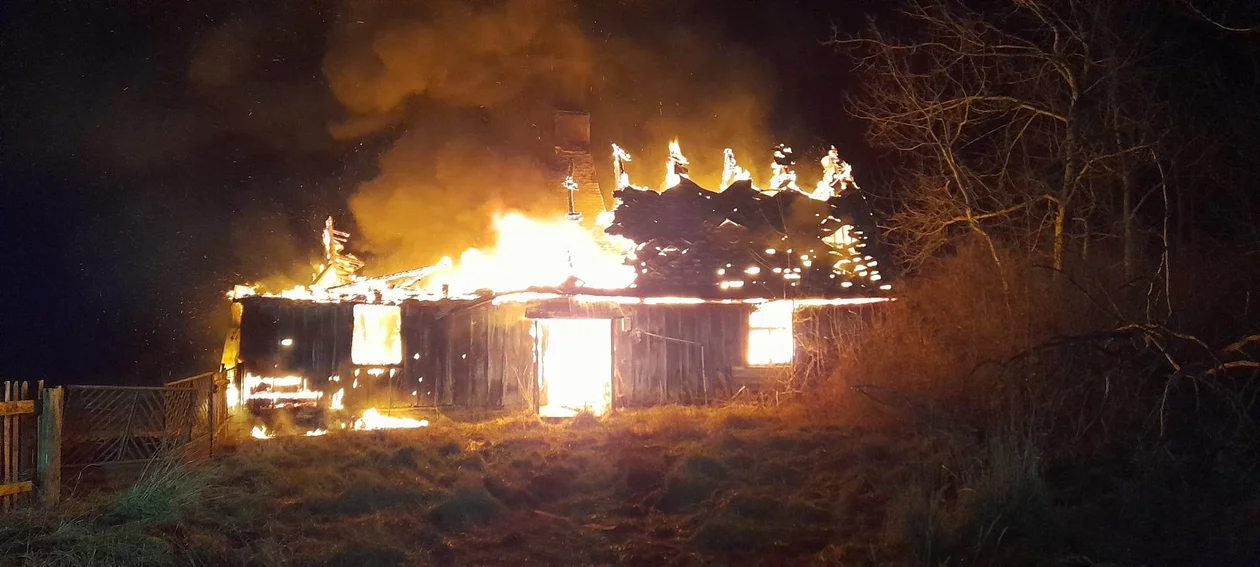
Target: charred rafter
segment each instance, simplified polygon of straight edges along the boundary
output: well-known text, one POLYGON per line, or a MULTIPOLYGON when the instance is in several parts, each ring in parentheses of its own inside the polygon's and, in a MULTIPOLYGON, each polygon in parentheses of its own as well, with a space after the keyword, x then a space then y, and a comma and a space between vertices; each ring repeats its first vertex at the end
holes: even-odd
POLYGON ((817 200, 795 189, 771 193, 758 190, 747 180, 736 181, 722 192, 710 191, 683 177, 677 185, 660 192, 627 187, 614 192, 619 202, 607 232, 638 243, 633 259, 638 274, 635 286, 645 293, 683 293, 731 296, 835 296, 873 294, 884 284, 878 267, 883 256, 868 236, 876 234, 873 219, 862 195, 854 189, 825 200, 817 200))

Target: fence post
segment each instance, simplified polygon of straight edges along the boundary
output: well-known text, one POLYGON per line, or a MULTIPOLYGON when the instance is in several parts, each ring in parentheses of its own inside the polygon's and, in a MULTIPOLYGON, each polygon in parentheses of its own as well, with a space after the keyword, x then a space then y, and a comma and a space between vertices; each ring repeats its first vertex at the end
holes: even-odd
POLYGON ((220 373, 214 373, 209 380, 209 386, 207 394, 207 414, 208 436, 208 456, 209 460, 213 461, 214 455, 214 444, 217 424, 215 418, 217 409, 215 403, 220 373))
POLYGON ((40 502, 45 505, 54 504, 59 500, 61 475, 61 443, 63 404, 63 387, 42 389, 40 400, 41 410, 37 420, 37 430, 38 434, 36 468, 40 502))

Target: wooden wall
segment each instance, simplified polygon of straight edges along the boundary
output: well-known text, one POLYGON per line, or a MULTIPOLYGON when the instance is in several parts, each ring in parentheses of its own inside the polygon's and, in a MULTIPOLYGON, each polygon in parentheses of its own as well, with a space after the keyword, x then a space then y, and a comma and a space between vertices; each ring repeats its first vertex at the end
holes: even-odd
MULTIPOLYGON (((753 383, 772 372, 793 375, 793 381, 810 380, 835 373, 836 354, 848 335, 859 331, 864 317, 873 307, 803 307, 795 316, 796 351, 792 369, 752 369, 746 368, 749 304, 704 304, 696 305, 621 305, 621 319, 613 319, 615 407, 638 407, 666 403, 696 403, 729 397, 742 385, 753 383)), ((491 409, 536 407, 538 385, 535 360, 534 322, 526 318, 526 306, 519 303, 495 304, 484 302, 406 302, 402 304, 403 361, 394 377, 377 377, 371 395, 399 406, 448 406, 491 409)), ((241 356, 246 368, 304 374, 319 388, 329 375, 340 374, 345 384, 352 371, 349 360, 354 308, 351 304, 325 304, 253 297, 246 304, 241 331, 241 356), (281 338, 294 338, 293 347, 279 347, 281 338)))
POLYGON ((432 303, 404 302, 402 306, 401 330, 403 349, 403 362, 399 381, 416 392, 414 405, 424 407, 441 405, 443 390, 449 386, 446 353, 447 327, 441 320, 447 310, 432 303))
POLYGON ((479 408, 518 408, 533 407, 535 400, 537 383, 534 358, 534 342, 531 332, 533 323, 524 317, 524 306, 517 304, 495 305, 485 304, 450 311, 443 319, 446 336, 442 357, 447 371, 438 396, 439 405, 479 408))
POLYGON ((703 304, 698 305, 650 305, 622 306, 626 318, 614 324, 614 386, 617 407, 635 407, 666 403, 692 403, 729 398, 741 387, 752 389, 785 385, 777 382, 789 382, 797 386, 836 374, 839 349, 860 329, 874 306, 826 306, 801 308, 795 313, 793 328, 795 350, 791 367, 746 367, 750 304, 703 304), (688 343, 704 344, 703 370, 697 345, 688 343), (686 341, 668 340, 655 335, 686 341))
POLYGON ((241 300, 244 309, 241 322, 240 357, 247 371, 263 375, 297 374, 307 377, 320 386, 349 359, 353 326, 353 304, 318 303, 258 297, 241 300), (293 338, 293 346, 282 347, 279 342, 285 338, 293 338))
POLYGON ((624 319, 614 323, 614 389, 617 407, 632 407, 666 403, 693 403, 717 396, 729 395, 731 368, 744 366, 748 332, 748 317, 751 307, 743 304, 704 304, 700 305, 639 305, 623 307, 624 319))

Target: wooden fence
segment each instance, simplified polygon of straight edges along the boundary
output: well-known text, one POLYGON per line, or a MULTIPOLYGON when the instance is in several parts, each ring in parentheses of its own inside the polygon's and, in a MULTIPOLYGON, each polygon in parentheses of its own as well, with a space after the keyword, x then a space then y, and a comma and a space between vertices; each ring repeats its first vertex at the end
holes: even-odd
POLYGON ((35 498, 44 503, 54 503, 60 496, 60 445, 62 388, 44 389, 43 382, 7 381, 3 383, 3 399, 0 403, 0 511, 7 512, 18 505, 30 502, 35 498))
POLYGON ((18 505, 36 502, 44 505, 58 500, 62 492, 62 477, 66 474, 74 488, 87 480, 87 485, 111 485, 132 480, 154 460, 197 463, 213 458, 215 438, 225 432, 227 418, 225 377, 218 373, 207 373, 155 387, 97 386, 68 386, 45 389, 42 382, 4 382, 0 407, 0 512, 6 512, 18 505))

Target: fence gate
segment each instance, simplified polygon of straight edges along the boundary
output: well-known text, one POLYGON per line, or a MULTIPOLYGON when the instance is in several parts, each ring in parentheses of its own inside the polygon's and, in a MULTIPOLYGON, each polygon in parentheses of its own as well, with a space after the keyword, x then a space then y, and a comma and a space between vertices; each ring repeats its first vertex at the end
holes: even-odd
POLYGON ((184 459, 191 462, 208 461, 213 455, 213 442, 227 422, 227 412, 225 390, 227 379, 222 373, 205 373, 164 384, 168 388, 191 388, 195 390, 195 395, 189 439, 184 449, 184 459))
POLYGON ((196 435, 209 437, 209 405, 197 402, 212 399, 209 389, 202 395, 202 388, 194 385, 171 387, 99 386, 65 386, 62 443, 62 464, 64 483, 72 487, 85 480, 107 483, 132 477, 156 459, 183 460, 196 435), (206 405, 207 412, 199 411, 206 405))
POLYGON ((19 503, 23 503, 33 492, 36 453, 35 448, 35 427, 36 405, 42 385, 28 382, 6 381, 0 383, 0 511, 6 512, 19 503))

